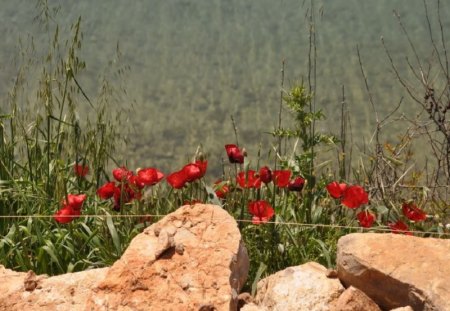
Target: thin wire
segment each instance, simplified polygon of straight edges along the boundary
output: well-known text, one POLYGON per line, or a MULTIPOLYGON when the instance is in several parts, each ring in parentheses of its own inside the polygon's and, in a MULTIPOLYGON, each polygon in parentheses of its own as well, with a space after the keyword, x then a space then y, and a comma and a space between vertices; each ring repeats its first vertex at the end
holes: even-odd
MULTIPOLYGON (((292 226, 306 227, 313 228, 320 227, 324 228, 345 229, 382 232, 394 232, 389 226, 383 226, 367 228, 356 226, 350 226, 331 224, 322 224, 318 223, 316 224, 306 223, 291 222, 269 221, 259 225, 270 224, 292 226)), ((167 214, 152 214, 130 215, 125 215, 117 214, 119 215, 99 214, 84 214, 82 215, 60 215, 59 218, 87 218, 91 217, 102 218, 146 218, 150 217, 161 218, 167 216, 167 214)), ((48 218, 53 218, 55 215, 0 215, 0 219, 16 219, 39 218, 43 219, 48 218)), ((442 236, 446 236, 450 237, 450 233, 442 232, 443 233, 427 231, 398 230, 397 233, 405 233, 405 232, 422 235, 425 234, 442 236)), ((251 223, 252 220, 245 219, 238 219, 230 220, 225 218, 220 222, 234 221, 244 223, 251 223)), ((217 222, 221 219, 214 218, 217 222)))

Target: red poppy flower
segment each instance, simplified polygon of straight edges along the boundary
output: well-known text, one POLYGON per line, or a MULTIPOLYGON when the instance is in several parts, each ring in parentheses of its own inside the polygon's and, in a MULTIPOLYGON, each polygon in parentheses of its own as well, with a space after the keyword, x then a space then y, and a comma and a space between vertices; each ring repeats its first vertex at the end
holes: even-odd
POLYGON ((357 208, 363 204, 367 204, 369 202, 368 197, 368 195, 362 187, 357 185, 353 185, 355 186, 348 186, 344 192, 340 203, 352 209, 357 208))
POLYGON ((365 228, 371 228, 375 220, 375 216, 374 214, 367 211, 362 211, 357 214, 357 218, 361 226, 365 228))
POLYGON ((405 223, 400 220, 396 221, 398 222, 393 223, 389 223, 388 225, 391 229, 393 234, 398 234, 402 233, 406 235, 412 235, 412 232, 410 232, 408 227, 405 223))
POLYGON ((331 197, 332 197, 335 199, 340 199, 343 194, 347 187, 348 186, 344 183, 339 183, 335 181, 330 183, 326 186, 326 187, 331 197))
POLYGON ((68 205, 62 208, 56 212, 53 216, 53 217, 58 223, 65 224, 70 222, 75 219, 79 217, 81 213, 80 209, 76 210, 73 209, 68 205))
POLYGON ((293 180, 290 181, 288 185, 288 190, 291 191, 295 191, 300 192, 303 188, 305 184, 306 180, 305 179, 301 177, 298 177, 293 180))
POLYGON ((64 207, 68 206, 72 209, 77 211, 81 210, 83 203, 87 197, 86 194, 82 194, 76 195, 72 194, 68 194, 66 199, 63 200, 62 204, 64 207))
POLYGON ((195 166, 196 165, 200 168, 201 174, 200 178, 201 178, 205 175, 207 168, 208 163, 207 160, 201 161, 203 160, 196 160, 195 162, 195 166))
POLYGON ((291 171, 289 170, 275 170, 273 173, 273 179, 275 183, 279 188, 283 188, 288 186, 291 174, 291 171))
POLYGON ((419 209, 415 204, 411 203, 406 203, 405 201, 402 206, 402 210, 404 215, 409 219, 413 221, 418 222, 425 220, 427 217, 426 213, 419 209))
POLYGON ((201 168, 196 164, 194 163, 189 163, 183 167, 181 171, 182 171, 185 177, 186 182, 192 182, 196 180, 201 178, 203 176, 201 168))
POLYGON ((88 166, 84 166, 79 164, 75 164, 74 167, 74 171, 76 175, 80 177, 84 177, 88 174, 89 170, 88 166))
POLYGON ((158 170, 154 168, 145 168, 138 171, 137 175, 140 182, 141 183, 146 186, 152 186, 156 184, 164 178, 164 174, 158 170))
MULTIPOLYGON (((98 188, 97 193, 97 194, 100 198, 105 200, 110 198, 114 195, 116 187, 114 180, 113 182, 109 182, 98 188)), ((120 189, 119 190, 120 192, 120 189)))
POLYGON ((248 210, 249 212, 252 216, 252 223, 255 224, 265 223, 269 221, 274 215, 274 210, 267 201, 261 200, 257 201, 253 201, 249 202, 248 206, 248 210))
POLYGON ((221 199, 224 199, 229 191, 230 189, 226 182, 224 182, 220 180, 219 180, 214 183, 215 192, 216 196, 221 199))
POLYGON ((127 180, 128 180, 129 177, 133 175, 133 172, 129 171, 126 167, 121 167, 113 170, 112 173, 115 179, 120 182, 127 180))
POLYGON ((132 176, 128 177, 128 185, 132 185, 131 186, 136 188, 140 190, 144 188, 145 186, 145 185, 140 178, 136 175, 130 175, 132 176))
POLYGON ((248 170, 247 173, 247 177, 245 172, 239 172, 237 177, 236 178, 238 184, 243 188, 260 188, 261 186, 261 181, 258 174, 253 170, 248 170))
POLYGON ((184 187, 187 181, 185 173, 182 171, 178 171, 169 175, 166 179, 169 184, 174 188, 176 189, 180 189, 184 187))
POLYGON ((240 164, 244 163, 244 156, 239 147, 234 144, 226 144, 225 147, 230 163, 240 163, 240 164))
POLYGON ((261 181, 266 184, 270 183, 272 180, 272 172, 269 167, 265 166, 260 168, 259 173, 261 181))

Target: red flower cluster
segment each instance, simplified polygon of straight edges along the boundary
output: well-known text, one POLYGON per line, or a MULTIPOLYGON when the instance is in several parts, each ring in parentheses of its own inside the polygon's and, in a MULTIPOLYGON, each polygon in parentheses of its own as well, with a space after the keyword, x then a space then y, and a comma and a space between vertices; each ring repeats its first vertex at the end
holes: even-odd
POLYGON ((274 210, 268 202, 263 200, 258 200, 260 201, 252 201, 248 203, 248 210, 249 212, 252 216, 252 223, 254 224, 267 223, 274 215, 274 210))
POLYGON ((78 218, 81 214, 81 209, 84 202, 86 198, 86 194, 73 195, 75 194, 68 194, 66 199, 61 202, 62 208, 56 212, 53 216, 55 220, 59 223, 64 224, 71 222, 73 219, 78 218))
POLYGON ((276 170, 272 172, 269 167, 265 166, 260 168, 259 173, 253 170, 249 170, 246 172, 239 172, 236 178, 237 184, 242 188, 261 188, 261 182, 267 184, 273 181, 277 187, 282 188, 287 188, 291 191, 301 191, 303 188, 306 182, 304 178, 300 177, 290 180, 291 174, 292 174, 290 170, 276 170))
POLYGON ((352 209, 355 209, 369 202, 367 193, 361 186, 355 185, 350 186, 344 183, 332 182, 326 186, 329 193, 333 198, 337 199, 341 199, 341 204, 342 204, 352 209))
MULTIPOLYGON (((365 204, 369 203, 368 194, 361 186, 357 185, 348 185, 344 183, 339 183, 335 181, 330 183, 326 187, 328 192, 332 198, 341 200, 341 204, 348 207, 352 209, 356 209, 365 204)), ((368 211, 363 211, 357 214, 357 218, 361 226, 367 228, 371 227, 376 219, 376 215, 368 211)))
POLYGON ((186 183, 194 181, 200 179, 205 175, 207 168, 207 161, 197 160, 193 163, 186 164, 180 171, 175 172, 171 174, 167 177, 167 181, 172 187, 176 189, 180 189, 184 187, 186 183))
POLYGON ((246 172, 239 172, 237 176, 236 175, 236 180, 240 187, 243 188, 260 188, 261 186, 261 180, 258 174, 253 170, 249 170, 246 172))
POLYGON ((122 205, 130 202, 135 199, 140 199, 142 195, 142 190, 147 186, 152 186, 156 184, 164 178, 164 174, 155 168, 146 168, 139 170, 136 175, 125 167, 121 167, 113 170, 112 173, 116 181, 106 183, 97 190, 97 195, 104 200, 112 198, 114 199, 114 210, 119 211, 122 205))

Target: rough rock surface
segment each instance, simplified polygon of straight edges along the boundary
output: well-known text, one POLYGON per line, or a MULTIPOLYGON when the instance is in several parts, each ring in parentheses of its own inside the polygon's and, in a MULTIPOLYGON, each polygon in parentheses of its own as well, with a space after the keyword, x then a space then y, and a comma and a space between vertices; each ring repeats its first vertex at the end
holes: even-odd
POLYGON ((340 295, 332 309, 334 311, 362 311, 360 310, 369 311, 381 311, 377 304, 361 291, 351 286, 340 295))
POLYGON ((109 270, 106 277, 94 290, 87 304, 87 310, 232 310, 236 310, 238 293, 246 281, 249 265, 248 256, 235 220, 224 210, 216 206, 198 204, 194 206, 186 205, 144 230, 144 232, 135 237, 121 258, 109 270))
POLYGON ((352 234, 342 237, 338 243, 337 266, 339 279, 347 286, 351 285, 361 290, 369 296, 383 309, 391 309, 410 305, 415 310, 450 310, 450 240, 433 239, 391 234, 363 233, 365 234, 352 234))
POLYGON ((407 307, 394 308, 396 309, 389 310, 392 311, 414 311, 410 306, 406 306, 407 307))
POLYGON ((97 269, 51 277, 44 275, 37 276, 31 271, 27 273, 13 271, 0 266, 0 310, 11 311, 18 310, 83 310, 86 303, 87 298, 91 293, 92 288, 106 275, 108 268, 97 269))
POLYGON ((321 311, 330 310, 333 303, 340 295, 345 290, 338 279, 327 278, 327 269, 318 263, 310 262, 299 266, 291 267, 278 272, 258 282, 255 303, 263 309, 271 310, 296 311, 321 311))
POLYGON ((15 272, 0 266, 0 311, 29 310, 91 310, 199 310, 203 311, 216 310, 236 310, 238 294, 247 277, 249 265, 246 249, 241 242, 241 236, 235 221, 225 210, 213 205, 197 205, 182 207, 148 228, 142 233, 135 237, 122 257, 111 268, 97 269, 51 277, 43 275, 37 277, 33 272, 25 273, 15 272))

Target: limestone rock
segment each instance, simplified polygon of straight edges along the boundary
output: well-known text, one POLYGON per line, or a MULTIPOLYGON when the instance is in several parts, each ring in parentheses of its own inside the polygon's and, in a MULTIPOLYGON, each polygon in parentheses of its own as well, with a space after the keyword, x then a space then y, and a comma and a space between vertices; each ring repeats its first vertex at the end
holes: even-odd
POLYGON ((268 310, 299 311, 322 311, 331 310, 332 303, 337 299, 344 290, 343 287, 338 279, 327 278, 327 269, 318 263, 310 262, 299 266, 291 267, 278 272, 258 282, 255 301, 258 306, 264 307, 268 310))
POLYGON ((50 277, 43 275, 37 276, 31 271, 27 273, 13 271, 0 266, 0 310, 16 311, 29 310, 84 310, 88 296, 91 294, 91 290, 106 274, 108 268, 96 269, 50 277))
POLYGON ((345 290, 340 296, 337 300, 336 303, 332 309, 334 311, 362 311, 360 310, 369 311, 381 311, 377 304, 365 294, 363 292, 351 286, 345 290))
POLYGON ((94 290, 87 304, 86 310, 236 310, 238 293, 246 281, 249 265, 248 256, 235 220, 224 210, 216 206, 198 204, 194 206, 184 206, 146 229, 134 238, 122 257, 110 268, 105 278, 94 290))
POLYGON ((242 311, 268 311, 268 309, 263 306, 259 306, 253 303, 248 303, 250 304, 246 304, 239 310, 242 311))
POLYGON ((337 266, 339 279, 347 286, 351 285, 361 290, 374 300, 382 309, 391 309, 410 305, 415 310, 450 310, 450 259, 450 240, 445 240, 430 238, 423 238, 392 234, 359 233, 347 235, 341 238, 338 243, 337 266))

